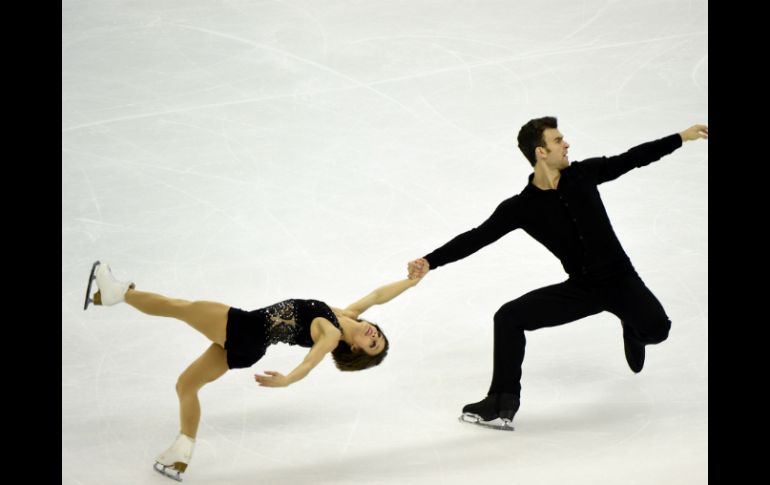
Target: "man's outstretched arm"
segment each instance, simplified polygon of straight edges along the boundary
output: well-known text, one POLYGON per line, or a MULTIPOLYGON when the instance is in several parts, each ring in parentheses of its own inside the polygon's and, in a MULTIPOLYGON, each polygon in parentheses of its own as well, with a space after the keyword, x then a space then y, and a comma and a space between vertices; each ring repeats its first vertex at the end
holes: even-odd
POLYGON ((429 270, 464 258, 499 239, 506 234, 520 227, 517 195, 502 202, 485 222, 478 226, 457 236, 442 246, 423 257, 412 261, 408 263, 408 275, 410 279, 423 277, 429 270))
POLYGON ((643 167, 657 160, 681 147, 683 142, 703 138, 708 139, 708 126, 701 124, 696 124, 682 132, 636 146, 622 154, 610 157, 598 157, 575 163, 594 178, 598 184, 613 180, 633 169, 643 167))

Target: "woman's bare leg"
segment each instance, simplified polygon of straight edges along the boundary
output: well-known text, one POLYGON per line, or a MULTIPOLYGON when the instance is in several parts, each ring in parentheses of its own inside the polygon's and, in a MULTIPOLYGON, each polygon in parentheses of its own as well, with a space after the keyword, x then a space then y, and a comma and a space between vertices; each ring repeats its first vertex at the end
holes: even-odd
POLYGON ((125 294, 125 302, 142 312, 151 315, 175 318, 184 321, 207 337, 211 341, 224 348, 226 337, 227 316, 230 307, 221 303, 206 301, 191 301, 169 298, 159 294, 129 289, 125 294))
POLYGON ((222 347, 217 344, 213 344, 181 374, 177 382, 176 387, 180 405, 180 421, 181 433, 195 439, 197 432, 201 413, 198 392, 204 385, 217 379, 227 372, 228 368, 226 352, 222 347))

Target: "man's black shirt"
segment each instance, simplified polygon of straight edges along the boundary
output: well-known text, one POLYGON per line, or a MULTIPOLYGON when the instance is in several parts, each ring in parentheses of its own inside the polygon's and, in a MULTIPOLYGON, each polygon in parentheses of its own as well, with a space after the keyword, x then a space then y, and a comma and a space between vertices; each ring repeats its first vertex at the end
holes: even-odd
POLYGON ((593 158, 573 163, 563 170, 556 190, 541 190, 532 184, 533 174, 529 175, 529 183, 520 193, 502 202, 484 223, 458 236, 424 257, 433 269, 466 257, 520 227, 542 244, 560 260, 565 270, 570 276, 603 277, 632 266, 614 232, 597 188, 598 184, 613 180, 631 169, 648 165, 682 146, 681 135, 675 134, 664 138, 637 146, 618 156, 593 158))

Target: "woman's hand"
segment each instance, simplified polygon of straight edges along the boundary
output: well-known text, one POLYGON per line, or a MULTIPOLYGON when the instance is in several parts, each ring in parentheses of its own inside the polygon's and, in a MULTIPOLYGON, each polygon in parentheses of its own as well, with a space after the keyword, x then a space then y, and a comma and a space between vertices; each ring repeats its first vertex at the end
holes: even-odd
POLYGON ((428 261, 424 258, 419 258, 419 259, 412 261, 408 263, 408 279, 420 279, 426 275, 430 269, 430 265, 428 261))
POLYGON ((264 371, 264 374, 255 374, 255 381, 259 383, 260 386, 271 387, 285 387, 291 384, 291 382, 287 377, 280 373, 275 371, 264 371))

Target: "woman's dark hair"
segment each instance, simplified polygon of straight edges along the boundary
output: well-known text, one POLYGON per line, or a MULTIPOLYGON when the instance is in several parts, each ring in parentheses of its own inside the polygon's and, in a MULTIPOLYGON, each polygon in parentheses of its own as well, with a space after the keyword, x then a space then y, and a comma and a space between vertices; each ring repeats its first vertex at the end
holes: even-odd
POLYGON ((378 325, 370 322, 379 331, 384 340, 384 348, 378 355, 370 355, 360 350, 354 352, 347 343, 340 339, 338 346, 332 352, 333 359, 337 368, 342 371, 355 371, 362 370, 379 365, 383 361, 387 354, 389 349, 389 341, 378 325))

